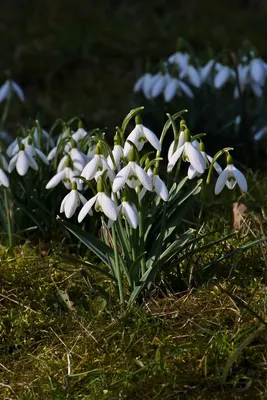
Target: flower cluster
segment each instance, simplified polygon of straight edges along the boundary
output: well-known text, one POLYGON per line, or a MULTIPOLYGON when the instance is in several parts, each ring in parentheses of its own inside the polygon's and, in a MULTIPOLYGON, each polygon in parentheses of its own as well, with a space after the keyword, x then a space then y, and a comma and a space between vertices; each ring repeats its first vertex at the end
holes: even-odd
MULTIPOLYGON (((150 101, 157 98, 162 98, 166 104, 178 98, 185 98, 191 102, 200 100, 201 104, 196 104, 195 108, 200 109, 203 105, 203 100, 207 103, 207 96, 211 96, 207 104, 213 104, 212 97, 215 91, 217 92, 216 103, 220 95, 228 98, 230 103, 238 104, 246 93, 246 99, 251 98, 258 104, 263 100, 264 90, 266 86, 267 70, 267 63, 261 58, 257 54, 255 50, 250 47, 245 49, 240 49, 238 55, 233 55, 225 62, 219 61, 224 57, 215 57, 204 63, 190 53, 183 51, 178 51, 170 56, 160 64, 160 70, 154 74, 147 72, 137 80, 133 88, 134 92, 140 92, 146 99, 150 101)), ((252 129, 255 141, 259 141, 267 132, 265 117, 258 117, 259 110, 259 106, 255 106, 252 129), (259 124, 256 123, 258 118, 259 124)), ((234 105, 231 112, 228 117, 232 119, 226 123, 233 126, 235 117, 239 117, 240 109, 237 105, 236 115, 234 105)), ((251 114, 251 104, 250 102, 248 113, 251 114)), ((218 116, 219 121, 222 118, 218 116)))
MULTIPOLYGON (((128 223, 131 228, 136 229, 140 222, 140 208, 145 196, 155 196, 164 202, 168 202, 169 196, 169 188, 159 175, 159 164, 164 136, 159 139, 151 130, 144 126, 138 113, 135 118, 135 126, 126 139, 124 138, 125 132, 118 127, 114 139, 114 145, 112 149, 103 138, 88 136, 86 132, 80 129, 73 133, 69 129, 60 136, 55 147, 49 154, 47 158, 52 159, 57 155, 59 159, 56 173, 46 185, 46 189, 51 189, 62 181, 66 188, 71 190, 62 201, 60 210, 68 218, 72 217, 78 208, 82 205, 78 215, 78 222, 82 222, 87 215, 93 216, 93 209, 97 212, 101 212, 107 219, 107 226, 111 227, 114 222, 122 218, 128 223), (141 153, 146 143, 151 145, 156 153, 156 157, 150 161, 150 153, 141 157, 141 153), (89 188, 93 189, 93 196, 88 199, 80 192, 89 188), (88 140, 84 142, 86 136, 88 140)), ((247 184, 244 176, 234 165, 230 155, 227 159, 227 166, 224 171, 214 158, 206 154, 202 140, 192 138, 184 120, 182 118, 179 133, 175 135, 168 152, 168 158, 167 173, 171 174, 173 170, 179 168, 178 161, 180 159, 188 163, 188 180, 201 176, 208 168, 214 167, 219 176, 215 188, 215 193, 219 194, 225 185, 232 190, 237 182, 243 192, 247 191, 247 184)))
POLYGON ((155 74, 146 73, 137 80, 134 87, 135 92, 142 91, 146 99, 152 99, 162 95, 164 98, 165 102, 169 102, 176 96, 185 96, 190 98, 194 98, 194 90, 202 87, 207 84, 216 89, 220 89, 229 82, 233 84, 234 88, 234 97, 236 98, 240 95, 239 90, 243 92, 247 89, 251 89, 256 97, 260 97, 267 77, 267 64, 251 50, 248 56, 243 55, 237 66, 237 71, 232 67, 211 59, 204 65, 201 66, 197 59, 193 64, 192 59, 188 53, 184 52, 177 52, 170 56, 161 66, 161 70, 155 74))

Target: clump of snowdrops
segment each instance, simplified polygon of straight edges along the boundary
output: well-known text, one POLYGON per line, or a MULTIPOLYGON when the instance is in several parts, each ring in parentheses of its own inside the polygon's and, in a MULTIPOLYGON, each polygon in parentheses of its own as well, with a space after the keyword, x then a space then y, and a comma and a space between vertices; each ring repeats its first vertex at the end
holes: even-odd
MULTIPOLYGON (((100 218, 100 228, 98 237, 87 231, 84 224, 83 228, 59 218, 63 225, 91 250, 108 269, 108 277, 114 282, 120 305, 131 304, 142 294, 153 286, 163 266, 173 261, 177 255, 187 250, 195 240, 195 232, 193 228, 182 230, 182 220, 196 196, 203 190, 205 171, 209 180, 213 168, 218 177, 215 186, 215 193, 219 194, 225 185, 231 190, 237 183, 243 192, 247 192, 247 183, 243 174, 234 166, 230 148, 221 149, 213 158, 205 152, 202 135, 192 136, 183 117, 185 110, 169 116, 159 137, 143 125, 140 113, 144 107, 139 107, 128 114, 119 128, 115 131, 113 147, 106 141, 103 135, 88 136, 83 128, 74 133, 69 129, 60 136, 55 147, 48 155, 49 160, 58 157, 57 171, 46 185, 46 189, 51 189, 62 183, 70 191, 62 200, 60 210, 68 219, 76 215, 79 223, 91 218, 100 218), (166 160, 161 157, 166 134, 173 137, 166 160), (217 161, 222 154, 226 154, 227 166, 223 171, 217 161), (182 162, 187 164, 187 176, 182 176, 182 162), (128 134, 130 121, 135 119, 135 126, 128 134), (86 137, 86 151, 81 151, 81 145, 86 137)), ((100 264, 97 270, 107 273, 100 264)))
POLYGON ((178 51, 169 56, 166 60, 162 60, 158 71, 149 67, 144 75, 138 78, 134 86, 134 92, 140 95, 149 113, 154 114, 156 123, 162 109, 178 109, 185 106, 189 108, 191 116, 190 121, 191 129, 200 129, 212 135, 227 137, 228 141, 251 146, 251 142, 264 140, 267 133, 267 118, 265 97, 267 77, 267 64, 259 55, 256 49, 246 41, 237 52, 223 51, 216 55, 212 55, 207 59, 197 56, 189 45, 181 39, 178 51))
MULTIPOLYGON (((99 258, 100 264, 93 267, 113 281, 120 305, 130 305, 139 297, 151 289, 159 277, 162 269, 167 264, 171 264, 179 254, 186 254, 196 241, 196 232, 192 227, 186 230, 183 226, 183 219, 194 202, 196 196, 200 195, 213 170, 216 176, 215 194, 219 194, 225 185, 232 190, 237 183, 243 192, 247 192, 247 183, 243 174, 235 167, 230 152, 233 148, 223 148, 213 158, 206 153, 203 141, 203 134, 193 136, 184 118, 187 109, 172 115, 167 114, 167 119, 160 134, 156 135, 141 122, 142 106, 131 111, 125 118, 121 126, 117 127, 112 145, 105 140, 105 133, 97 129, 88 133, 79 119, 75 118, 66 122, 58 120, 49 133, 42 129, 38 121, 29 129, 21 129, 15 140, 8 147, 6 152, 2 146, 0 156, 0 181, 4 214, 10 246, 15 232, 12 226, 18 208, 39 227, 38 217, 44 221, 53 213, 46 204, 45 191, 54 204, 59 194, 61 204, 58 211, 75 223, 58 218, 62 224, 99 258), (99 232, 93 233, 87 230, 89 218, 98 221, 99 232), (217 160, 225 153, 227 166, 223 170, 217 160), (61 131, 55 141, 51 136, 54 130, 61 131), (167 142, 171 142, 169 149, 164 148, 167 142), (133 120, 135 127, 130 130, 133 120)), ((15 88, 8 82, 8 89, 13 96, 15 88)), ((21 102, 25 98, 19 93, 21 102)), ((8 106, 9 98, 8 94, 6 100, 8 106)))

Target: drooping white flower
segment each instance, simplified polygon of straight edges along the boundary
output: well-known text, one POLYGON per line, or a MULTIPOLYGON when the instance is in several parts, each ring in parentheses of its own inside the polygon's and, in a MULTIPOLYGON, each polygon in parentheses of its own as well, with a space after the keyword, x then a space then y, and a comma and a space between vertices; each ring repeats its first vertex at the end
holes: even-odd
POLYGON ((189 64, 187 71, 187 76, 190 83, 194 86, 198 88, 200 87, 201 83, 200 73, 198 71, 194 66, 190 65, 189 64))
POLYGON ((110 167, 106 159, 100 152, 99 148, 97 148, 94 156, 92 160, 84 167, 82 171, 81 176, 88 180, 95 179, 97 180, 99 176, 103 174, 106 170, 111 171, 110 167))
POLYGON ((114 203, 104 192, 100 191, 95 196, 85 203, 78 215, 78 220, 79 224, 85 217, 88 213, 90 214, 92 208, 95 203, 95 210, 98 211, 102 211, 107 217, 113 221, 117 221, 118 212, 116 207, 114 203))
POLYGON ((139 118, 141 117, 137 117, 136 120, 136 125, 134 129, 132 131, 127 138, 127 140, 124 147, 124 156, 127 157, 132 147, 132 146, 128 141, 128 140, 135 144, 135 145, 139 151, 143 148, 144 144, 148 141, 156 150, 161 150, 161 145, 156 135, 149 129, 143 125, 139 118))
POLYGON ((14 169, 15 167, 19 175, 24 176, 27 172, 30 166, 33 170, 38 170, 38 165, 31 154, 29 153, 23 144, 21 144, 21 149, 11 158, 8 170, 10 174, 14 169))
MULTIPOLYGON (((152 174, 154 173, 150 167, 147 172, 148 176, 151 178, 152 182, 152 191, 156 192, 164 201, 168 201, 169 195, 168 190, 165 184, 161 179, 157 173, 152 174)), ((144 187, 143 187, 140 192, 138 196, 140 200, 142 199, 147 191, 148 190, 144 187)))
POLYGON ((54 175, 46 185, 46 189, 50 189, 56 186, 62 181, 64 185, 67 189, 71 190, 73 181, 74 182, 76 182, 78 190, 82 190, 83 184, 82 180, 76 177, 80 175, 80 171, 74 170, 70 168, 71 162, 72 161, 68 160, 66 162, 65 168, 54 175))
POLYGON ((14 92, 22 102, 25 100, 24 94, 22 90, 18 84, 12 80, 8 80, 1 86, 0 91, 0 102, 1 102, 13 95, 14 92))
POLYGON ((214 64, 214 60, 209 60, 204 66, 200 68, 200 71, 201 83, 207 82, 208 81, 214 64))
POLYGON ((218 71, 214 78, 214 87, 218 89, 225 85, 227 81, 234 77, 234 72, 230 67, 221 65, 222 64, 216 64, 217 69, 218 71))
POLYGON ((164 74, 160 72, 161 73, 158 73, 153 83, 153 85, 151 89, 151 97, 154 98, 158 97, 162 92, 163 94, 164 89, 170 78, 169 74, 164 74))
POLYGON ((176 64, 182 72, 187 70, 188 65, 189 63, 189 59, 190 57, 188 53, 176 52, 168 58, 168 62, 172 64, 176 64))
POLYGON ((122 202, 117 208, 117 210, 118 214, 119 214, 126 219, 130 226, 134 229, 136 229, 138 225, 139 221, 139 219, 137 211, 135 207, 136 206, 131 205, 124 197, 122 200, 122 202))
MULTIPOLYGON (((204 146, 203 142, 199 143, 199 142, 195 140, 192 144, 200 151, 205 162, 206 168, 207 169, 208 169, 213 160, 213 158, 204 151, 204 146)), ((198 171, 196 171, 194 167, 190 164, 189 168, 188 169, 188 178, 191 179, 192 179, 201 175, 198 171)), ((213 167, 219 175, 222 171, 222 169, 221 167, 216 160, 215 163, 214 162, 213 167)))
MULTIPOLYGON (((25 152, 29 155, 30 158, 35 158, 35 157, 39 158, 47 165, 49 165, 49 162, 47 158, 43 152, 39 149, 33 145, 33 139, 30 135, 22 139, 21 142, 24 147, 25 152)), ((20 145, 18 139, 17 142, 11 147, 13 148, 11 156, 15 156, 20 150, 20 145)), ((9 146, 10 150, 11 152, 11 148, 9 146)))
POLYGON ((140 184, 144 186, 147 190, 152 191, 152 180, 148 175, 137 163, 133 161, 129 161, 127 165, 118 172, 113 182, 112 189, 114 193, 118 192, 126 183, 130 188, 135 188, 140 184))
POLYGON ((112 152, 113 157, 115 162, 115 166, 110 155, 108 156, 107 161, 107 162, 109 166, 113 171, 117 170, 118 172, 121 168, 121 162, 124 158, 124 151, 122 147, 118 144, 115 144, 113 149, 112 152))
POLYGON ((86 163, 86 157, 81 151, 76 148, 78 147, 74 147, 72 148, 71 148, 68 154, 64 156, 63 157, 60 161, 57 168, 57 172, 58 172, 65 168, 65 164, 68 158, 70 158, 72 162, 73 168, 74 169, 81 172, 84 168, 86 163))
POLYGON ((151 89, 155 78, 154 77, 151 73, 145 73, 143 76, 138 79, 134 86, 134 92, 143 91, 144 94, 147 99, 150 99, 151 97, 151 89))
POLYGON ((77 208, 78 208, 81 202, 84 205, 87 201, 87 200, 83 195, 78 192, 77 187, 75 182, 73 185, 72 183, 72 188, 71 192, 67 194, 64 198, 61 203, 60 209, 60 213, 65 213, 66 218, 71 218, 74 214, 77 208))
POLYGON ((171 157, 168 164, 167 169, 168 172, 172 171, 172 170, 176 164, 179 158, 182 156, 185 161, 189 161, 197 172, 201 174, 205 172, 206 164, 200 151, 189 141, 189 137, 188 130, 186 130, 185 133, 185 142, 181 147, 177 148, 177 149, 171 157))
POLYGON ((216 182, 215 189, 215 193, 216 195, 220 193, 226 184, 229 189, 233 189, 237 183, 242 191, 245 192, 247 191, 247 182, 245 176, 233 165, 233 161, 231 156, 227 156, 227 164, 226 168, 222 171, 218 178, 216 182))
MULTIPOLYGON (((179 135, 178 142, 176 150, 182 146, 185 142, 184 141, 184 131, 181 131, 179 135)), ((175 142, 176 141, 173 141, 170 146, 168 150, 168 154, 167 156, 169 162, 174 152, 175 142)))

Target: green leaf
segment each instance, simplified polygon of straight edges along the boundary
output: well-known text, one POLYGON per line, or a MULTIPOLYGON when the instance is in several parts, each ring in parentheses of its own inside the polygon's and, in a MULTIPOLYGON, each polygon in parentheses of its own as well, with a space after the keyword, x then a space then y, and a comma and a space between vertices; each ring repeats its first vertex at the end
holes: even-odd
POLYGON ((147 286, 148 282, 150 282, 150 279, 148 279, 152 270, 151 266, 145 273, 140 280, 136 285, 134 289, 131 294, 130 299, 129 297, 128 303, 129 305, 133 304, 139 295, 147 286))
POLYGON ((114 260, 114 254, 113 250, 104 243, 89 233, 62 219, 58 216, 57 215, 57 220, 66 228, 73 234, 88 248, 92 251, 109 267, 110 267, 110 265, 108 261, 108 257, 110 257, 114 260))
POLYGON ((143 110, 145 108, 142 106, 131 110, 127 115, 124 120, 123 119, 121 130, 122 128, 123 135, 125 131, 128 124, 132 118, 136 116, 139 112, 143 110))

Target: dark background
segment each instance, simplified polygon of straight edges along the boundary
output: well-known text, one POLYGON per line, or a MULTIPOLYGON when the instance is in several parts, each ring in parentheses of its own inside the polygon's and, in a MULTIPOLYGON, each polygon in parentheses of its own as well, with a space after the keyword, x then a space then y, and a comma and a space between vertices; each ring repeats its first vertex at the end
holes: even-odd
MULTIPOLYGON (((81 0, 73 1, 67 0, 43 1, 10 0, 0 2, 0 78, 3 83, 8 73, 21 85, 25 92, 27 103, 19 107, 20 119, 24 122, 31 118, 40 117, 44 127, 49 128, 56 118, 67 118, 79 114, 85 115, 88 129, 106 126, 113 129, 123 118, 133 105, 132 90, 135 81, 144 72, 147 59, 156 70, 160 60, 175 52, 178 37, 182 37, 189 41, 194 49, 205 55, 213 49, 215 53, 225 48, 236 50, 245 39, 249 39, 258 49, 261 56, 267 59, 267 2, 262 0, 229 0, 219 1, 205 0, 201 1, 195 0, 112 1, 107 0, 89 1, 81 0)), ((10 130, 14 128, 14 121, 9 118, 10 130)))

